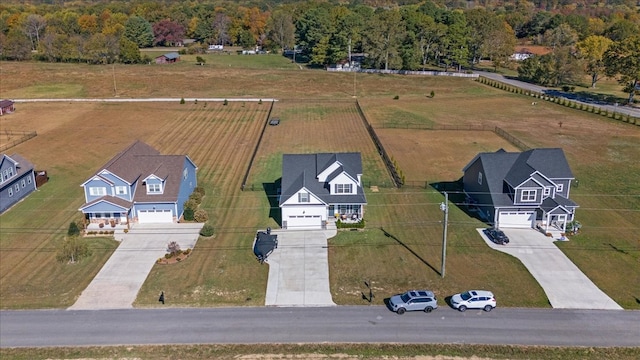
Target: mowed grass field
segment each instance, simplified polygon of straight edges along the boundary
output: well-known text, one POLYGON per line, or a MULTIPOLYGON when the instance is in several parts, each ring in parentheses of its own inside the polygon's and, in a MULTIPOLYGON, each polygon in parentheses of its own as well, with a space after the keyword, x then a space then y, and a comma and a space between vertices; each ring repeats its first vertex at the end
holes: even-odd
MULTIPOLYGON (((389 152, 408 180, 430 183, 457 181, 462 168, 478 151, 515 150, 513 146, 491 132, 384 129, 385 122, 454 125, 465 124, 499 126, 530 146, 562 146, 580 184, 572 189, 572 198, 581 205, 577 217, 584 225, 582 233, 560 246, 598 285, 625 308, 640 308, 639 280, 638 225, 634 223, 640 209, 637 179, 640 175, 640 128, 550 104, 531 105, 528 98, 506 93, 465 79, 331 73, 294 68, 272 69, 259 66, 230 70, 224 67, 200 67, 184 62, 175 66, 132 66, 114 70, 128 73, 117 89, 135 89, 130 96, 217 97, 255 96, 281 98, 270 115, 282 118, 280 126, 267 127, 248 181, 258 191, 240 191, 242 180, 271 104, 250 102, 210 103, 41 103, 19 104, 17 113, 0 118, 2 129, 39 132, 37 137, 8 151, 20 153, 42 169, 48 169, 51 180, 41 190, 0 217, 0 271, 2 308, 62 307, 71 305, 118 244, 107 239, 96 241, 94 255, 89 261, 68 265, 55 263, 55 251, 83 201, 80 184, 100 166, 137 138, 168 154, 187 153, 199 167, 198 181, 207 191, 203 204, 217 233, 212 239, 201 238, 188 261, 170 266, 155 266, 139 295, 136 306, 157 306, 157 294, 163 289, 172 306, 263 305, 268 267, 254 261, 251 246, 256 229, 277 225, 274 208, 268 192, 258 188, 280 178, 282 152, 359 151, 363 154, 366 182, 383 185, 389 178, 350 98, 356 83, 359 102, 389 152), (432 90, 437 94, 433 99, 424 96, 432 90)), ((446 279, 439 276, 442 227, 441 194, 432 187, 395 189, 382 186, 377 193, 367 188, 366 231, 343 232, 329 241, 331 293, 338 304, 369 304, 362 297, 365 280, 372 282, 376 305, 386 297, 407 288, 422 287, 434 289, 442 297, 470 287, 491 288, 504 306, 549 306, 542 290, 517 260, 487 248, 474 230, 485 225, 458 210, 452 195, 446 279)), ((2 98, 31 92, 35 97, 48 98, 47 85, 60 89, 53 97, 112 97, 112 68, 77 65, 0 63, 10 75, 2 87, 2 98), (25 75, 46 68, 45 80, 25 75)))

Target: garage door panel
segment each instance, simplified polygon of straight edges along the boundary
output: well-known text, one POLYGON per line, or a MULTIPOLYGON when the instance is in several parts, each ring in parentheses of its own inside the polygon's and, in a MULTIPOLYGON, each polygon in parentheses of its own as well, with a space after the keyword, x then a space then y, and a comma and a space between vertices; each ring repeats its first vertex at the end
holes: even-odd
POLYGON ((314 229, 321 229, 322 225, 322 219, 320 215, 309 215, 301 216, 303 215, 296 216, 292 215, 287 218, 287 229, 293 230, 314 229))
POLYGON ((138 210, 138 223, 169 223, 173 222, 173 214, 171 210, 138 210))
POLYGON ((500 212, 499 217, 499 222, 498 227, 505 228, 528 228, 532 227, 535 219, 535 212, 500 212))

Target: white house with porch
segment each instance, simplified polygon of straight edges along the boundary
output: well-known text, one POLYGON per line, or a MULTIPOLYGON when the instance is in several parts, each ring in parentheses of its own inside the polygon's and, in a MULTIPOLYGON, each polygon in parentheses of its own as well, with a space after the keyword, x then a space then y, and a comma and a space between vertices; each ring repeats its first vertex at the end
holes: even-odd
POLYGON ((359 221, 363 218, 366 199, 362 186, 362 162, 360 153, 319 153, 315 154, 283 154, 283 169, 279 204, 282 216, 282 228, 292 230, 321 229, 325 228, 327 221, 339 219, 346 221, 359 221))

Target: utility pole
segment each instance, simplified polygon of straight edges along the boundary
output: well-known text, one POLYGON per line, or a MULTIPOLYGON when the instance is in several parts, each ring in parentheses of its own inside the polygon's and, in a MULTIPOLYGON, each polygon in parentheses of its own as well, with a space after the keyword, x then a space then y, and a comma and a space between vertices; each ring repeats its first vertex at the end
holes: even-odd
POLYGON ((441 271, 441 277, 444 278, 445 276, 446 254, 447 231, 448 223, 448 196, 447 192, 444 192, 445 198, 445 202, 440 204, 440 210, 444 212, 443 233, 442 258, 441 271))

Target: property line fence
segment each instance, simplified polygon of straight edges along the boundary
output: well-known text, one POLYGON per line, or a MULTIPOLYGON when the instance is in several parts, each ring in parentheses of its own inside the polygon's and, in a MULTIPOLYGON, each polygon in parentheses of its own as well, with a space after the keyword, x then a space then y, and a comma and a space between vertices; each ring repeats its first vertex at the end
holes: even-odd
POLYGON ((457 72, 439 71, 421 71, 399 70, 366 69, 356 68, 337 68, 329 67, 326 71, 333 72, 353 72, 362 73, 385 74, 412 75, 442 76, 456 77, 473 78, 478 78, 480 74, 466 73, 457 72))
POLYGON ((395 165, 391 160, 383 146, 375 131, 367 119, 357 99, 356 100, 356 107, 359 114, 362 120, 380 155, 396 187, 401 187, 403 182, 401 177, 395 165))
POLYGON ((466 125, 448 125, 430 124, 408 123, 383 122, 382 127, 385 128, 408 129, 425 130, 436 130, 459 131, 490 131, 503 138, 520 150, 525 151, 532 149, 522 141, 509 133, 505 130, 499 127, 495 126, 476 125, 472 124, 466 125))
POLYGON ((531 148, 523 142, 514 136, 510 134, 506 131, 496 126, 494 129, 494 133, 503 138, 521 150, 524 151, 530 150, 531 148))
POLYGON ((4 152, 9 149, 28 140, 33 138, 37 136, 37 134, 35 131, 29 132, 24 131, 20 131, 4 130, 1 134, 9 140, 0 146, 0 152, 4 152), (18 136, 18 138, 14 140, 11 140, 13 136, 18 136))
POLYGON ((609 110, 600 106, 597 104, 588 104, 563 97, 555 96, 522 88, 495 80, 480 76, 476 81, 493 87, 499 89, 531 97, 535 100, 543 100, 574 109, 583 111, 603 116, 615 120, 635 125, 640 127, 640 118, 631 115, 609 110))
POLYGON ((251 157, 241 185, 241 190, 244 191, 248 177, 250 173, 251 169, 259 148, 266 129, 268 124, 270 120, 275 101, 271 101, 271 104, 268 113, 264 122, 263 127, 251 157))

